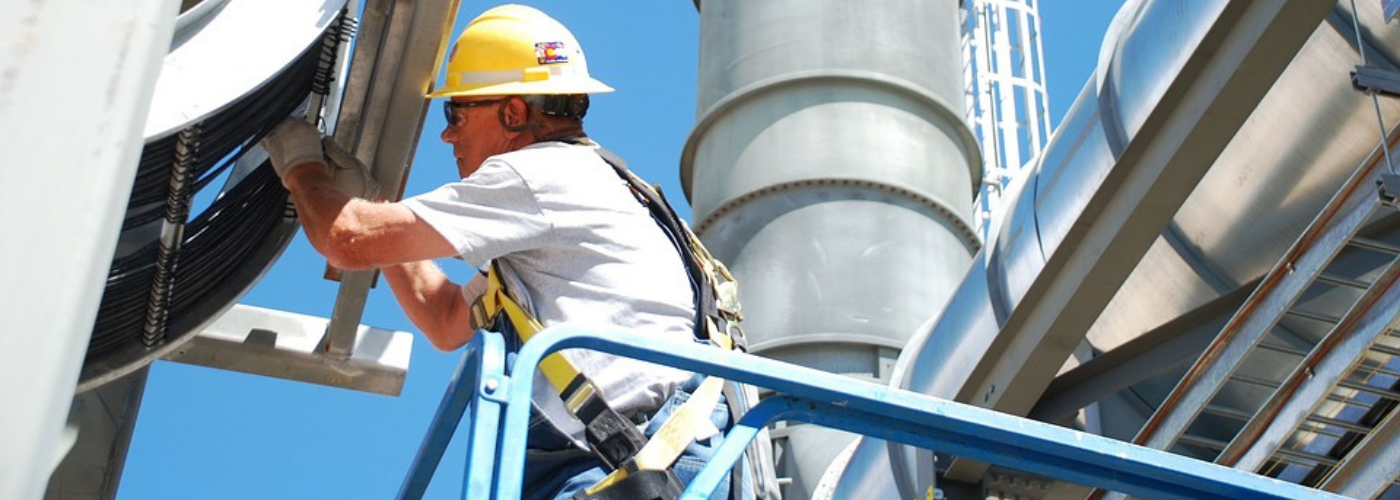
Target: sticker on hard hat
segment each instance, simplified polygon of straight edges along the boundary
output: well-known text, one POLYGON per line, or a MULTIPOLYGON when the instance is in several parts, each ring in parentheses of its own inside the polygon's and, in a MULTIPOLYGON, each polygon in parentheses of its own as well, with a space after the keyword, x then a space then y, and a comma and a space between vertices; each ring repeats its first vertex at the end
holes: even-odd
POLYGON ((542 65, 547 64, 566 63, 569 61, 568 57, 565 53, 565 44, 562 42, 540 42, 535 44, 535 48, 537 57, 537 63, 542 65))

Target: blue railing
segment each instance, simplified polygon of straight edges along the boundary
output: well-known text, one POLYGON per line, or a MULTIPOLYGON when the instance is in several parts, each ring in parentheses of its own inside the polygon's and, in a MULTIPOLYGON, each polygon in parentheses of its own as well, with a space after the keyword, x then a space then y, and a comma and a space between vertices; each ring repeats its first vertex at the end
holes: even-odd
POLYGON ((520 496, 534 369, 546 355, 565 348, 590 349, 708 374, 773 390, 777 395, 764 400, 738 421, 682 499, 707 499, 762 427, 775 420, 802 421, 929 449, 1044 476, 1148 498, 1216 499, 1339 500, 1345 497, 1169 453, 1030 420, 759 357, 713 349, 675 349, 673 343, 622 331, 595 331, 564 325, 548 328, 524 346, 507 376, 504 345, 497 333, 479 332, 469 346, 398 496, 399 500, 419 500, 464 414, 469 412, 466 477, 463 499, 514 499, 520 496))

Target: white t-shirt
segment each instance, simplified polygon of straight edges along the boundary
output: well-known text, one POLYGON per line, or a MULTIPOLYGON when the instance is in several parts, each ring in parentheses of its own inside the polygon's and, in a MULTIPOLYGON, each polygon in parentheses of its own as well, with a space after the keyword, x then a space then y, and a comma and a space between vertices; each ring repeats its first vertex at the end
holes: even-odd
MULTIPOLYGON (((544 327, 563 322, 648 333, 681 343, 681 349, 693 346, 694 305, 690 284, 678 252, 644 206, 639 203, 624 180, 588 146, 550 141, 488 158, 472 176, 401 202, 440 233, 473 266, 481 267, 493 259, 499 261, 508 287, 523 298, 544 327)), ((620 413, 655 410, 687 376, 688 372, 590 351, 568 350, 563 354, 603 391, 606 400, 620 413)))

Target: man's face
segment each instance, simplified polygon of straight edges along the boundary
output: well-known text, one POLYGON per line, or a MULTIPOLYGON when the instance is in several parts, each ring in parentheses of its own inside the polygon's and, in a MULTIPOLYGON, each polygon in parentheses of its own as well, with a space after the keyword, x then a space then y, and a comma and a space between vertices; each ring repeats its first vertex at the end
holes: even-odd
POLYGON ((442 141, 452 146, 460 176, 466 178, 476 171, 487 157, 506 152, 510 134, 500 125, 497 115, 498 107, 506 104, 506 98, 499 96, 471 96, 469 97, 453 97, 445 104, 449 121, 441 136, 442 141))

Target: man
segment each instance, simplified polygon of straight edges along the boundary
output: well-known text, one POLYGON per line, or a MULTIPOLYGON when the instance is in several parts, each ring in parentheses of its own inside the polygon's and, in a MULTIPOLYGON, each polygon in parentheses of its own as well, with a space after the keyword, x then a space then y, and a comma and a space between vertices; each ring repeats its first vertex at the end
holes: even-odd
MULTIPOLYGON (((516 297, 544 327, 566 321, 642 332, 673 340, 683 347, 695 345, 695 301, 688 276, 676 248, 617 172, 595 150, 581 126, 590 93, 611 92, 611 88, 589 76, 584 55, 571 33, 555 20, 532 8, 510 5, 490 9, 470 23, 451 51, 445 86, 428 97, 442 97, 448 125, 440 138, 452 147, 460 180, 395 204, 361 199, 364 167, 329 141, 325 146, 332 168, 328 172, 318 132, 301 120, 285 121, 263 141, 275 168, 292 194, 310 244, 340 269, 381 269, 401 307, 436 348, 449 351, 465 344, 480 325, 472 324, 472 303, 486 288, 481 275, 462 286, 452 282, 430 259, 459 257, 482 269, 493 262, 516 297)), ((592 352, 566 351, 565 356, 602 391, 612 409, 655 433, 661 409, 683 384, 696 385, 688 372, 592 352)), ((527 498, 567 498, 601 480, 607 471, 591 453, 579 449, 580 423, 556 418, 532 420, 525 489, 527 498)), ((536 372, 536 405, 554 416, 562 405, 536 372)), ((729 416, 721 404, 711 415, 717 428, 726 428, 729 416)), ((702 463, 708 449, 693 443, 689 463, 702 463)), ((677 471, 687 483, 696 471, 677 471)), ((721 487, 715 498, 724 498, 728 487, 721 487)))

